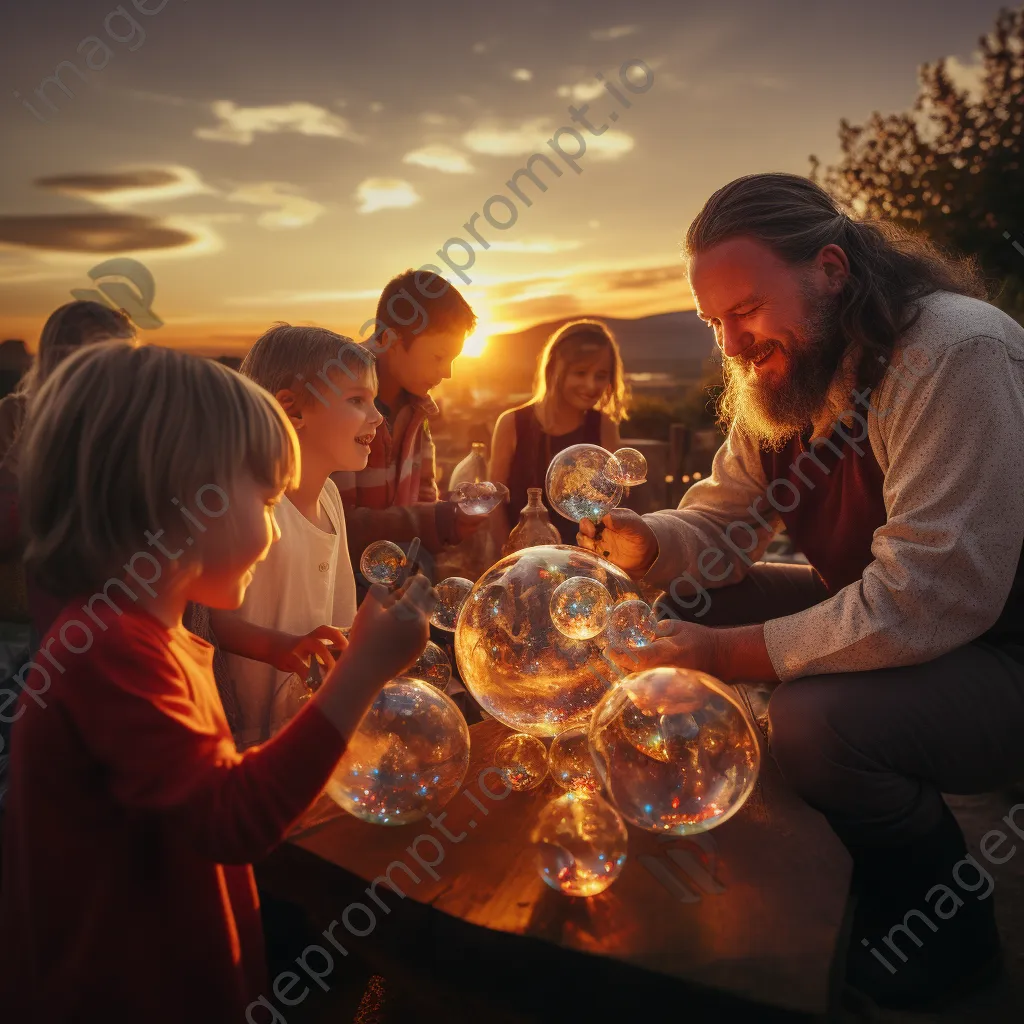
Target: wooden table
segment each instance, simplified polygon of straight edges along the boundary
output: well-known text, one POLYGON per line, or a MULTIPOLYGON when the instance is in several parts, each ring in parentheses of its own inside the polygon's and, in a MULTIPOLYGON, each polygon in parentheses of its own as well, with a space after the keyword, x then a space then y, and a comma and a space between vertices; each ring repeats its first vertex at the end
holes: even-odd
POLYGON ((302 904, 318 930, 338 921, 334 933, 350 952, 366 959, 390 981, 440 1001, 446 1020, 529 1021, 628 1020, 675 1008, 680 1018, 730 1020, 732 1011, 758 1020, 811 1018, 826 1013, 834 954, 844 912, 849 873, 849 857, 824 820, 785 788, 769 755, 764 757, 759 788, 737 816, 706 835, 689 839, 663 838, 629 826, 629 857, 621 876, 603 895, 572 900, 548 888, 535 872, 528 836, 541 805, 561 792, 549 778, 539 790, 495 798, 504 790, 493 767, 493 750, 509 731, 490 720, 472 727, 472 761, 462 790, 447 807, 443 825, 455 842, 425 822, 392 829, 343 815, 285 843, 256 870, 260 885, 275 895, 302 904), (380 882, 374 891, 386 910, 366 892, 369 884, 397 862, 391 873, 404 898, 380 882), (341 923, 348 907, 348 922, 366 937, 354 937, 341 923))

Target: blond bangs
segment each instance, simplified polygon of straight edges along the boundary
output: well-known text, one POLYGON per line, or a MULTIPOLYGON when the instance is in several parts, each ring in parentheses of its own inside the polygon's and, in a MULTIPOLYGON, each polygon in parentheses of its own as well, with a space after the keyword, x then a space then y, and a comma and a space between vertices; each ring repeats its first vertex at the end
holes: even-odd
POLYGON ((539 360, 532 401, 541 402, 549 394, 558 394, 568 368, 573 363, 586 360, 604 349, 609 349, 612 357, 611 377, 607 390, 594 407, 617 424, 628 418, 629 393, 619 346, 610 329, 600 320, 582 319, 567 323, 552 334, 547 342, 539 360))
POLYGON ((218 363, 157 346, 135 348, 120 341, 93 345, 67 358, 45 383, 30 406, 24 434, 24 453, 19 470, 21 511, 27 540, 26 559, 42 586, 59 596, 74 596, 103 586, 135 553, 150 551, 150 536, 166 533, 168 545, 190 535, 183 511, 202 509, 204 500, 220 502, 224 509, 207 515, 231 514, 225 503, 235 481, 244 470, 270 489, 284 489, 299 479, 298 443, 292 426, 274 399, 259 387, 218 363))

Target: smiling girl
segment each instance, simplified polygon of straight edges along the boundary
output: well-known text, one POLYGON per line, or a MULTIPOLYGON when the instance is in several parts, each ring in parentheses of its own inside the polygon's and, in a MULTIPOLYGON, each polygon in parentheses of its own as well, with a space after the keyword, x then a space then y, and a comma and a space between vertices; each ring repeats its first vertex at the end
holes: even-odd
MULTIPOLYGON (((495 425, 491 451, 490 480, 507 484, 510 494, 507 517, 498 524, 500 542, 508 536, 511 519, 527 504, 527 488, 542 487, 550 460, 564 449, 579 443, 597 444, 613 452, 620 446, 618 425, 626 416, 626 391, 620 351, 611 331, 599 320, 583 319, 566 323, 550 337, 540 358, 534 394, 528 404, 502 412, 495 425)), ((565 544, 575 544, 579 526, 549 509, 549 513, 565 544)))

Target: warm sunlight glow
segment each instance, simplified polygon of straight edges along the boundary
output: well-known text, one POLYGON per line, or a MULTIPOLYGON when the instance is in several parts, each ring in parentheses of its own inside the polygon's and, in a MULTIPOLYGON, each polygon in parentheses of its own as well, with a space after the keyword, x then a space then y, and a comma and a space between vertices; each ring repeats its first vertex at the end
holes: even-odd
POLYGON ((489 329, 481 324, 466 340, 461 355, 475 358, 481 356, 485 349, 491 333, 489 329))
POLYGON ((483 354, 491 337, 496 334, 507 332, 512 325, 505 323, 496 323, 493 319, 491 312, 486 305, 486 296, 483 290, 475 291, 467 293, 467 298, 477 315, 477 324, 475 330, 465 341, 462 353, 466 357, 477 358, 483 354))

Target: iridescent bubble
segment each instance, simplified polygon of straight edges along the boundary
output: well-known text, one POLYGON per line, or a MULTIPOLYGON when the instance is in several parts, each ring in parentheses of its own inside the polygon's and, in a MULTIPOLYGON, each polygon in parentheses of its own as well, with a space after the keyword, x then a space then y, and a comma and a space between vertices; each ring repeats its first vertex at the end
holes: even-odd
POLYGON ((356 817, 376 824, 397 825, 418 821, 444 806, 454 797, 462 783, 469 764, 469 730, 461 713, 451 699, 422 680, 400 677, 386 684, 361 722, 327 784, 326 792, 344 809, 356 817))
POLYGON ((624 487, 630 487, 637 486, 646 482, 647 474, 647 461, 643 454, 636 448, 619 448, 613 455, 615 463, 609 470, 609 476, 617 483, 624 487))
POLYGON ((577 640, 591 639, 603 631, 607 623, 612 601, 607 589, 595 579, 577 576, 566 580, 555 588, 550 599, 550 616, 555 627, 566 637, 577 640))
POLYGON ((452 670, 450 660, 442 648, 432 641, 428 641, 424 650, 420 657, 404 674, 409 677, 427 682, 443 691, 447 686, 451 678, 452 670))
POLYGON ((657 637, 657 622, 650 606, 644 601, 637 599, 627 599, 616 604, 610 612, 606 631, 606 638, 613 649, 623 651, 649 646, 657 637))
POLYGON ((547 751, 542 741, 533 736, 525 734, 513 734, 501 742, 495 750, 494 764, 510 787, 518 792, 534 789, 542 783, 547 773, 547 751))
POLYGON ((531 834, 538 873, 550 887, 570 896, 592 896, 604 891, 617 879, 624 865, 627 851, 627 832, 621 816, 597 794, 573 791, 555 799, 544 807, 531 834))
POLYGON ((560 733, 553 739, 548 754, 548 769, 555 782, 564 789, 574 791, 596 792, 601 786, 590 751, 587 727, 581 726, 571 728, 560 733))
POLYGON ((509 491, 504 484, 487 481, 458 484, 451 492, 449 500, 454 501, 464 513, 470 515, 487 515, 503 502, 509 500, 509 491))
POLYGON ((454 631, 462 607, 473 588, 473 581, 460 577, 448 577, 436 585, 437 604, 431 617, 431 623, 439 628, 449 631, 454 631))
POLYGON ((741 808, 756 784, 761 754, 754 728, 736 698, 722 682, 702 672, 661 666, 626 676, 606 694, 595 710, 590 727, 591 752, 609 796, 626 820, 650 831, 681 835, 705 831, 725 822, 741 808))
POLYGON ((580 444, 565 449, 553 458, 546 473, 545 486, 549 503, 553 509, 571 521, 578 522, 587 519, 598 521, 620 503, 623 487, 612 478, 620 471, 613 456, 604 449, 594 445, 580 444))
POLYGON ((397 544, 386 540, 381 540, 372 543, 365 548, 360 559, 360 571, 368 582, 391 586, 396 583, 406 562, 405 554, 397 544))
POLYGON ((485 712, 515 731, 548 738, 573 725, 586 724, 595 705, 616 678, 614 670, 603 660, 604 637, 580 640, 567 637, 554 626, 550 612, 552 592, 570 577, 585 577, 598 580, 615 602, 640 597, 632 580, 617 567, 585 549, 562 545, 530 547, 504 557, 481 576, 464 608, 455 633, 455 652, 462 681, 485 712), (504 596, 491 589, 497 583, 511 604, 506 606, 504 596), (512 629, 506 628, 508 606, 512 613, 512 629))

